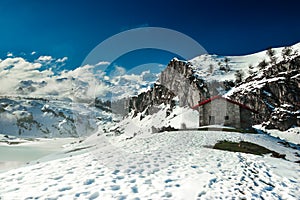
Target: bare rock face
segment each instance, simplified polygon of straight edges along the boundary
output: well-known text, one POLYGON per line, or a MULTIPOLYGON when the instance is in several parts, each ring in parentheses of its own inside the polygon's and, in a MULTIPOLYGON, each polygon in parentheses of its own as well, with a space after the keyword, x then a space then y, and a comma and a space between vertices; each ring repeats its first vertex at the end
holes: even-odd
POLYGON ((151 114, 155 112, 156 112, 156 106, 162 104, 162 103, 166 104, 170 104, 175 95, 173 92, 164 86, 159 84, 154 84, 154 85, 151 89, 146 92, 144 92, 135 97, 132 97, 129 101, 129 111, 134 110, 135 112, 136 113, 145 111, 147 108, 147 114, 151 114))
POLYGON ((145 111, 150 114, 157 111, 156 106, 162 104, 173 104, 172 100, 176 95, 178 98, 178 102, 179 106, 185 106, 192 107, 199 104, 199 102, 203 101, 211 97, 219 94, 218 88, 222 88, 225 90, 227 86, 222 82, 218 82, 216 81, 207 83, 206 81, 198 77, 195 72, 192 65, 188 62, 172 59, 164 71, 162 71, 156 84, 148 91, 140 94, 136 97, 131 97, 128 104, 130 113, 133 109, 136 113, 145 111))
POLYGON ((254 75, 249 77, 236 88, 244 88, 242 89, 238 89, 229 97, 235 100, 247 105, 260 113, 255 116, 255 122, 260 123, 264 122, 267 128, 275 128, 281 130, 286 130, 295 125, 300 126, 300 61, 300 57, 297 57, 289 61, 284 61, 267 68, 263 72, 263 76, 254 75))
POLYGON ((177 95, 179 99, 179 106, 189 106, 191 107, 198 104, 198 102, 203 100, 210 96, 209 91, 207 85, 204 80, 195 77, 194 72, 189 63, 187 62, 180 61, 173 59, 168 65, 166 69, 162 72, 159 79, 159 83, 163 85, 177 95))
MULTIPOLYGON (((295 125, 300 127, 300 55, 290 60, 286 60, 268 67, 250 76, 236 86, 233 91, 228 97, 233 100, 245 105, 258 112, 252 120, 254 124, 259 124, 263 123, 268 128, 275 128, 281 130, 286 130, 295 125)), ((145 112, 145 114, 150 114, 157 111, 157 105, 163 104, 173 104, 172 99, 177 95, 179 106, 187 106, 192 107, 205 100, 220 93, 216 88, 223 88, 225 91, 233 87, 228 81, 218 82, 218 80, 207 82, 197 76, 192 65, 188 62, 180 61, 174 58, 160 75, 159 79, 152 89, 128 100, 125 104, 128 105, 127 110, 137 112, 145 112)))
POLYGON ((151 114, 157 111, 157 106, 161 104, 171 104, 171 108, 173 103, 175 102, 171 100, 177 95, 179 106, 187 106, 191 107, 198 104, 199 102, 209 98, 211 94, 205 81, 196 77, 190 63, 173 59, 168 65, 165 70, 161 73, 159 79, 155 85, 148 91, 140 94, 136 97, 129 98, 129 112, 133 110, 137 113, 146 111, 146 114, 151 114))

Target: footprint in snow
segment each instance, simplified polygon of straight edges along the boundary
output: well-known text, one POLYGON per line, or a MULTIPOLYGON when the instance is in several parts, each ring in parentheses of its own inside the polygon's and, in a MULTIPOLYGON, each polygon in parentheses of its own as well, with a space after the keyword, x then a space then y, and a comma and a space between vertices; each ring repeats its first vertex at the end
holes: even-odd
POLYGON ((112 172, 112 174, 116 175, 117 174, 121 171, 119 170, 114 170, 116 171, 112 172))
POLYGON ((210 189, 212 185, 217 182, 217 178, 214 178, 210 180, 208 185, 209 187, 210 189))
POLYGON ((114 185, 110 186, 111 188, 111 190, 115 191, 120 189, 120 186, 118 185, 114 185))
POLYGON ((132 192, 134 193, 138 193, 138 190, 137 186, 132 186, 134 187, 131 187, 132 192))
POLYGON ((116 179, 119 180, 126 178, 123 176, 117 176, 116 179))
POLYGON ((97 192, 93 193, 89 198, 89 200, 93 200, 99 197, 99 193, 97 192))
POLYGON ((166 193, 161 197, 170 198, 172 197, 172 193, 168 192, 164 192, 166 193))
POLYGON ((20 181, 24 178, 24 176, 20 176, 15 180, 20 181))
POLYGON ((53 178, 53 180, 58 180, 63 178, 65 176, 60 176, 53 178))
POLYGON ((135 183, 136 181, 136 179, 133 179, 128 182, 132 183, 135 183))
POLYGON ((168 183, 169 183, 173 181, 172 179, 167 179, 163 182, 168 183))
POLYGON ((93 179, 88 179, 84 181, 84 185, 90 185, 96 181, 93 179))
POLYGON ((61 192, 69 190, 73 189, 72 188, 71 186, 69 186, 61 188, 57 191, 61 192))
POLYGON ((118 200, 123 200, 127 199, 127 196, 126 195, 122 195, 118 197, 118 200))

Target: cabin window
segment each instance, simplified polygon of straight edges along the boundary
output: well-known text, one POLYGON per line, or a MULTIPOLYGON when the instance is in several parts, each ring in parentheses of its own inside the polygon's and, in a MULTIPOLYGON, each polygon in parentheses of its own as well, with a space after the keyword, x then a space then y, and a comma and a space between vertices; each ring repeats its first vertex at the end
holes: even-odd
POLYGON ((229 120, 229 116, 225 116, 225 118, 224 116, 225 120, 229 120))

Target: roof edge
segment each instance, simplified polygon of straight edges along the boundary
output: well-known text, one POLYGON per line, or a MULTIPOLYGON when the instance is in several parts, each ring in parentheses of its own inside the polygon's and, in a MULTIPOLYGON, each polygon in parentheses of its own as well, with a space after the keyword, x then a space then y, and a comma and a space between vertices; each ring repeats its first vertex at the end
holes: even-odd
POLYGON ((248 106, 238 102, 225 97, 221 95, 217 95, 203 101, 196 105, 191 107, 193 109, 195 109, 201 106, 211 102, 217 99, 223 99, 229 102, 237 105, 254 113, 258 113, 259 112, 249 107, 248 106))

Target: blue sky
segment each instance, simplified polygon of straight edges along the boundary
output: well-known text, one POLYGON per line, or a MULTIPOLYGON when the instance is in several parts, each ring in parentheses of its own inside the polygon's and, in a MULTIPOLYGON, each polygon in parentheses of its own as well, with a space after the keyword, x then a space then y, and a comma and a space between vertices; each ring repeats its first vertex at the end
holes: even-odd
MULTIPOLYGON (((253 53, 269 47, 291 45, 300 41, 300 15, 299 8, 300 4, 295 1, 229 1, 192 1, 188 0, 182 1, 154 1, 131 0, 123 1, 102 1, 80 0, 76 1, 58 0, 26 0, 1 0, 0 5, 0 53, 5 54, 9 52, 18 53, 22 52, 29 53, 36 50, 39 54, 60 57, 67 56, 69 68, 73 68, 79 66, 86 56, 94 47, 107 38, 122 31, 138 27, 148 26, 169 28, 183 33, 191 37, 201 44, 208 52, 223 55, 237 55, 253 53)), ((166 62, 173 55, 158 52, 152 53, 146 58, 152 60, 157 59, 161 62, 166 62)), ((135 59, 145 62, 146 57, 132 54, 121 64, 126 65, 130 60, 135 59)))

